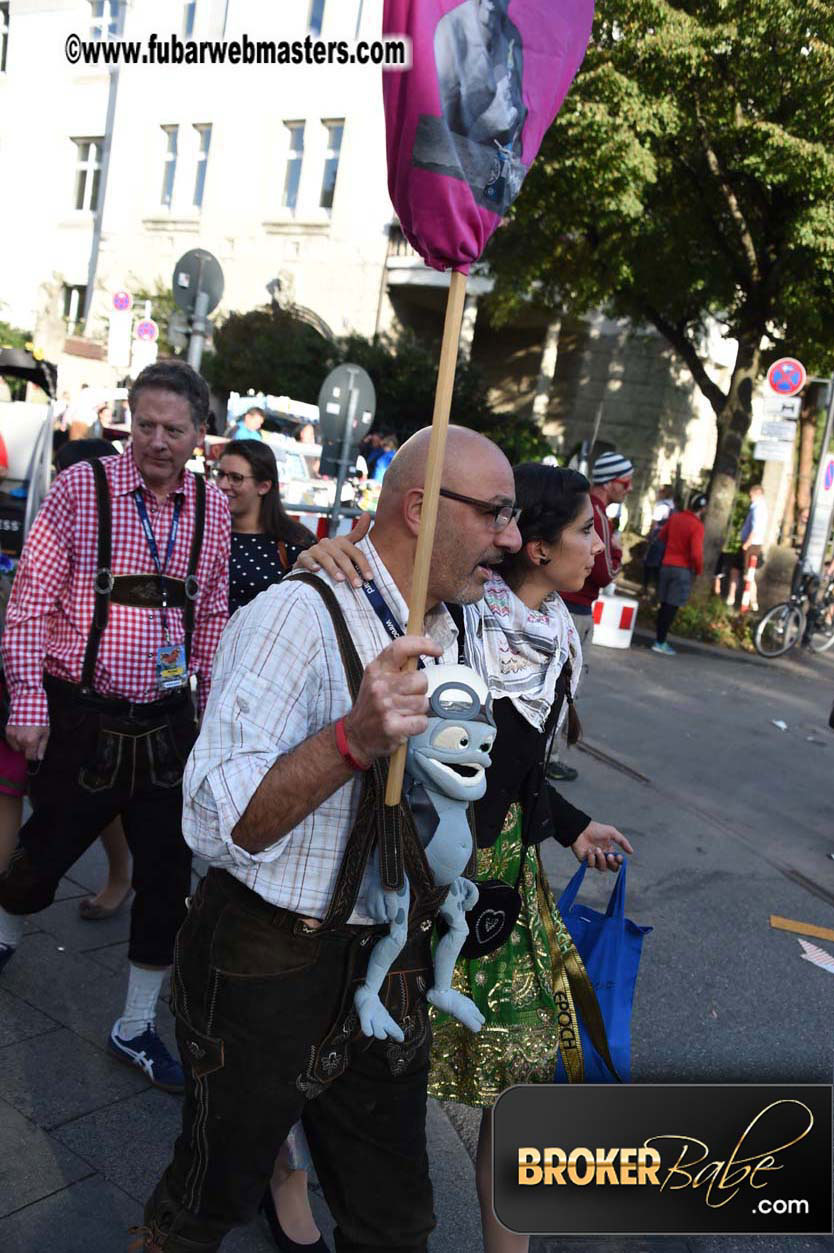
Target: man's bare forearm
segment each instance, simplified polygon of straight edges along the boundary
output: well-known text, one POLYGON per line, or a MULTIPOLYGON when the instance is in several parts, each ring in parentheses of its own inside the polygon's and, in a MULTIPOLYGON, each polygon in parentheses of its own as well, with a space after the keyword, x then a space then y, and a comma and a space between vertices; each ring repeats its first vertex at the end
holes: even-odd
POLYGON ((259 853, 285 836, 325 800, 355 776, 337 749, 334 725, 330 725, 277 760, 264 777, 232 833, 234 843, 250 853, 259 853))

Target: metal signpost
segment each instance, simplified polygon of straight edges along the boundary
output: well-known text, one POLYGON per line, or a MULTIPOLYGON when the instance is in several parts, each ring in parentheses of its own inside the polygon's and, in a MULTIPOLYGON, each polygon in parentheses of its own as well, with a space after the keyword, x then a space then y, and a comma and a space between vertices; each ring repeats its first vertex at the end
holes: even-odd
POLYGON ((174 301, 187 317, 190 336, 187 353, 187 363, 199 372, 208 329, 207 317, 218 305, 224 291, 224 280, 221 266, 213 254, 203 249, 193 249, 186 253, 178 262, 174 269, 172 284, 174 301))
POLYGON ((834 375, 829 384, 827 415, 821 450, 820 461, 815 482, 808 522, 806 526, 797 568, 804 573, 822 574, 834 510, 834 454, 829 450, 834 426, 834 375))
POLYGON ((112 294, 108 333, 107 362, 117 369, 127 368, 130 364, 131 354, 132 297, 126 290, 118 290, 112 294))
POLYGON ((342 492, 349 468, 361 441, 370 428, 375 412, 376 398, 373 383, 366 371, 357 365, 345 364, 335 368, 324 380, 318 398, 320 417, 320 437, 322 445, 322 470, 335 465, 336 473, 335 498, 330 520, 330 535, 336 534, 341 510, 342 492))
POLYGON ((134 378, 147 366, 156 361, 158 353, 158 339, 159 331, 157 323, 147 316, 136 323, 134 330, 132 348, 130 372, 134 378))

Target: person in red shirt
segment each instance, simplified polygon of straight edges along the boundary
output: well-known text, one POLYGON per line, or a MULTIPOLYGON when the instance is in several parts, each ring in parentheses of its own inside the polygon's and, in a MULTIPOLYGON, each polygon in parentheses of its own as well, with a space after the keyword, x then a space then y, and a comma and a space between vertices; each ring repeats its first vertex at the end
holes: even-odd
POLYGON ((653 651, 669 656, 675 655, 676 650, 667 643, 667 635, 679 608, 687 603, 691 592, 693 578, 702 573, 704 530, 703 517, 707 504, 707 497, 702 493, 694 493, 688 509, 672 515, 659 533, 658 540, 665 543, 665 550, 660 572, 658 588, 659 607, 656 628, 656 640, 652 647, 653 651))
MULTIPOLYGON (((618 533, 614 530, 606 512, 611 504, 621 504, 632 488, 633 463, 627 458, 614 450, 600 454, 594 463, 590 496, 594 518, 594 528, 603 545, 583 586, 578 592, 563 596, 563 600, 572 616, 578 633, 583 653, 587 657, 586 645, 593 629, 593 605, 603 589, 616 578, 622 563, 622 544, 618 533)), ((578 776, 578 771, 558 758, 558 748, 554 748, 547 770, 547 779, 554 783, 574 781, 578 776)))

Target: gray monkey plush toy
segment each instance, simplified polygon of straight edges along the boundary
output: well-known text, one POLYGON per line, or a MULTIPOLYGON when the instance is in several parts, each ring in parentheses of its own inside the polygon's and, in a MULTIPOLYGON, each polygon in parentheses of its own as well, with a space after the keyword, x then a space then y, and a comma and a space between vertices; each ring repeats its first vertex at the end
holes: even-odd
MULTIPOLYGON (((468 932, 465 914, 479 898, 476 885, 462 876, 473 852, 473 840, 467 817, 467 804, 484 796, 487 769, 496 732, 488 689, 476 672, 460 664, 427 667, 429 710, 427 730, 409 740, 406 769, 406 796, 415 801, 412 810, 434 883, 450 887, 438 914, 449 926, 434 951, 434 983, 427 993, 427 1000, 477 1033, 485 1020, 473 1002, 450 986, 454 965, 468 932)), ((355 993, 354 1001, 364 1035, 403 1041, 403 1031, 382 1004, 379 992, 391 966, 406 942, 410 896, 408 879, 399 893, 383 890, 377 852, 369 867, 371 883, 367 898, 368 912, 375 922, 389 922, 388 934, 381 937, 372 951, 365 981, 355 993)))

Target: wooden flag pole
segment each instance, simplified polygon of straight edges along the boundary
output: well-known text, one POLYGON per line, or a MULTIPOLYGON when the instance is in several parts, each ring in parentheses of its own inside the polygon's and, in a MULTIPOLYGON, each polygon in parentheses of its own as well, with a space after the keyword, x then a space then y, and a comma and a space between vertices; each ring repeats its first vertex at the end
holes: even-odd
MULTIPOLYGON (((452 271, 440 355, 420 524, 414 565, 407 631, 408 635, 421 635, 423 630, 430 564, 433 549, 440 489, 467 281, 466 273, 452 271)), ((390 806, 398 806, 401 796, 407 749, 405 742, 391 757, 384 803, 390 806)), ((416 659, 410 659, 407 669, 416 669, 416 659)))

